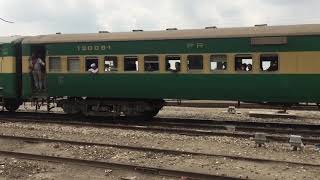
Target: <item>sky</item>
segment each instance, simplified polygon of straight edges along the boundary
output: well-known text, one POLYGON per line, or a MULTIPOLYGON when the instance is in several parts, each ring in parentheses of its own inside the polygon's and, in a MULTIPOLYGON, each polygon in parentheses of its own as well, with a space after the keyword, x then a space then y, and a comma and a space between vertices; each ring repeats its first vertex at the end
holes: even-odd
POLYGON ((142 29, 146 31, 153 30, 163 30, 167 28, 190 29, 197 29, 209 26, 226 27, 232 27, 253 26, 257 24, 280 25, 320 23, 320 0, 215 0, 111 0, 0 0, 0 17, 15 23, 6 23, 0 20, 0 36, 25 35, 33 35, 50 34, 59 32, 64 33, 94 33, 99 31, 120 32, 126 32, 135 29, 142 29))

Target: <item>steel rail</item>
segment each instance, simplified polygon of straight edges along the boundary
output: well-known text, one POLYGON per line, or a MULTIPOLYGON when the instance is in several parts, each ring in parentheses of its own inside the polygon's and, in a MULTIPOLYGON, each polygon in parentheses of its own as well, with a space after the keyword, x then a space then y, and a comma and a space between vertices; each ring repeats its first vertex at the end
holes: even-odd
POLYGON ((54 143, 67 144, 85 146, 96 146, 114 148, 145 152, 148 151, 148 152, 161 153, 175 155, 182 155, 203 156, 219 158, 226 158, 236 160, 254 162, 263 163, 267 163, 288 164, 300 166, 316 167, 320 167, 320 164, 306 163, 287 161, 276 160, 257 158, 245 157, 241 156, 227 155, 220 154, 204 153, 198 152, 182 151, 166 149, 153 148, 136 146, 123 145, 103 143, 86 142, 55 139, 39 138, 30 137, 12 136, 4 135, 0 135, 0 139, 14 140, 19 141, 25 141, 26 143, 30 142, 35 143, 33 142, 40 143, 54 143))
MULTIPOLYGON (((194 136, 221 136, 241 138, 252 138, 255 134, 251 132, 250 133, 246 132, 236 132, 209 130, 192 129, 170 128, 157 127, 145 125, 126 125, 122 124, 100 123, 77 122, 76 122, 49 120, 40 120, 18 119, 19 120, 10 119, 5 120, 1 119, 0 122, 5 122, 9 121, 16 122, 21 122, 21 121, 30 123, 55 124, 71 125, 72 126, 80 127, 87 126, 85 127, 104 128, 112 128, 128 130, 134 130, 152 132, 168 133, 175 134, 194 136)), ((289 142, 289 135, 284 136, 278 135, 267 135, 267 139, 270 141, 280 142, 285 143, 289 142)), ((309 137, 305 137, 302 139, 305 144, 315 145, 313 144, 320 144, 320 138, 309 137)))
POLYGON ((157 117, 152 120, 148 119, 149 120, 143 119, 136 119, 132 120, 128 119, 120 119, 122 118, 115 119, 103 117, 83 117, 85 116, 76 117, 61 113, 48 113, 40 112, 42 113, 28 112, 16 112, 18 113, 0 112, 0 119, 13 118, 19 119, 26 118, 24 119, 31 118, 35 120, 40 120, 44 118, 47 119, 59 121, 60 120, 64 120, 68 118, 78 119, 78 121, 88 122, 91 121, 96 122, 100 122, 104 121, 118 123, 152 123, 156 122, 157 123, 179 123, 190 124, 191 127, 193 123, 194 124, 206 126, 207 125, 221 125, 225 126, 229 125, 232 126, 259 127, 282 128, 300 129, 319 130, 320 128, 320 124, 300 123, 295 123, 273 122, 269 122, 265 121, 263 122, 247 120, 236 121, 234 120, 205 119, 180 118, 165 118, 161 117, 161 118, 157 117))
MULTIPOLYGON (((184 107, 207 108, 228 108, 229 106, 233 106, 237 108, 244 109, 266 109, 279 110, 283 110, 283 107, 281 106, 276 106, 260 104, 240 103, 240 107, 239 104, 235 102, 231 103, 217 102, 183 102, 179 103, 175 101, 168 101, 164 104, 167 106, 184 107)), ((319 106, 315 105, 301 105, 299 106, 294 106, 286 108, 289 110, 293 110, 312 111, 317 111, 319 110, 319 106)))
POLYGON ((193 179, 199 179, 210 180, 214 179, 223 180, 238 180, 244 178, 222 176, 209 174, 194 172, 169 169, 152 167, 132 165, 128 164, 111 162, 86 160, 73 158, 62 157, 50 156, 34 154, 15 152, 9 151, 0 151, 0 155, 18 158, 18 159, 29 160, 43 161, 59 163, 73 164, 77 165, 93 167, 100 168, 115 168, 127 170, 136 171, 143 174, 149 174, 163 176, 180 177, 184 176, 193 179))

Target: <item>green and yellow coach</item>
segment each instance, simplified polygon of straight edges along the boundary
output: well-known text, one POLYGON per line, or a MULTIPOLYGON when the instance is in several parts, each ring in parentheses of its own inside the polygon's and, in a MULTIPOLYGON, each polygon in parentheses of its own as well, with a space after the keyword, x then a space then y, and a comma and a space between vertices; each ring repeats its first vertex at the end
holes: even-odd
POLYGON ((261 25, 253 27, 233 28, 223 28, 209 27, 204 29, 186 30, 168 29, 164 31, 145 31, 137 30, 133 32, 80 34, 63 34, 45 35, 25 38, 22 43, 23 61, 22 60, 23 88, 22 94, 25 99, 32 96, 55 97, 60 98, 59 103, 67 113, 78 113, 106 115, 112 113, 118 115, 141 115, 146 114, 150 116, 156 115, 163 105, 163 99, 218 100, 229 100, 261 103, 292 104, 303 102, 320 103, 320 25, 308 25, 272 26, 261 25), (29 60, 32 53, 40 54, 41 58, 45 60, 46 65, 44 73, 46 88, 43 92, 33 92, 32 87, 32 79, 29 68, 29 60), (88 73, 94 65, 98 69, 98 73, 88 73))
POLYGON ((14 111, 22 104, 21 93, 21 43, 22 37, 18 36, 14 36, 10 37, 0 37, 0 96, 2 105, 7 109, 11 111, 14 111))

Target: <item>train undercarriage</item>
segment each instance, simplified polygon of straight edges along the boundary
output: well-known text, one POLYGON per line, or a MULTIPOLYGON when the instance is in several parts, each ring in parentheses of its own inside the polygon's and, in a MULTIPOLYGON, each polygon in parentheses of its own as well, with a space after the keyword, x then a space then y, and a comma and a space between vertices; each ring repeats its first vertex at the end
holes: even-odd
MULTIPOLYGON (((38 110, 41 106, 46 106, 48 111, 55 107, 61 107, 65 113, 73 115, 80 114, 87 116, 94 116, 117 117, 128 117, 151 118, 157 115, 157 114, 165 104, 165 101, 156 99, 157 100, 133 99, 111 99, 89 98, 84 98, 74 97, 65 99, 57 98, 35 97, 27 101, 31 102, 31 106, 33 106, 38 110)), ((14 99, 2 99, 2 106, 7 110, 11 112, 15 111, 26 101, 14 99)))
MULTIPOLYGON (((7 111, 14 112, 23 104, 30 103, 33 108, 34 106, 37 112, 42 106, 42 110, 47 110, 48 112, 52 109, 56 107, 61 107, 66 114, 77 115, 93 116, 114 117, 114 118, 121 117, 126 117, 151 118, 157 115, 158 113, 166 103, 164 100, 160 99, 107 99, 99 98, 77 97, 59 98, 55 97, 39 96, 35 96, 30 99, 26 100, 18 99, 8 99, 0 98, 0 105, 3 107, 2 110, 6 109, 7 111)), ((242 102, 247 103, 259 105, 267 109, 281 109, 285 112, 290 109, 300 110, 309 109, 320 110, 320 103, 288 103, 254 102, 242 102)), ((238 107, 240 107, 240 100, 238 103, 238 107)), ((220 106, 211 106, 214 107, 222 107, 220 106)), ((256 108, 258 107, 252 106, 256 108)))
POLYGON ((165 103, 163 100, 137 100, 115 99, 109 99, 87 98, 69 98, 57 101, 57 106, 62 108, 66 114, 82 114, 88 116, 98 116, 119 117, 139 117, 150 118, 155 116, 161 109, 165 103))

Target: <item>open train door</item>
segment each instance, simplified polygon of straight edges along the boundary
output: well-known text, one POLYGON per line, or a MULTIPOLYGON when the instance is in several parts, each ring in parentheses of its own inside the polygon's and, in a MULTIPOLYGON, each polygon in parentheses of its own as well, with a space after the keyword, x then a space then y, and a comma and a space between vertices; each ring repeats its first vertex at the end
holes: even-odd
MULTIPOLYGON (((37 94, 46 95, 47 91, 47 80, 46 65, 41 65, 41 77, 40 81, 42 82, 42 86, 41 89, 37 89, 34 82, 34 75, 36 74, 31 73, 30 75, 32 80, 31 85, 33 93, 33 94, 37 94)), ((35 45, 31 46, 31 56, 34 56, 37 58, 40 58, 44 63, 44 64, 48 63, 46 61, 46 46, 44 45, 35 45)), ((33 57, 29 57, 31 58, 33 57)), ((31 60, 33 59, 29 59, 31 60)))

